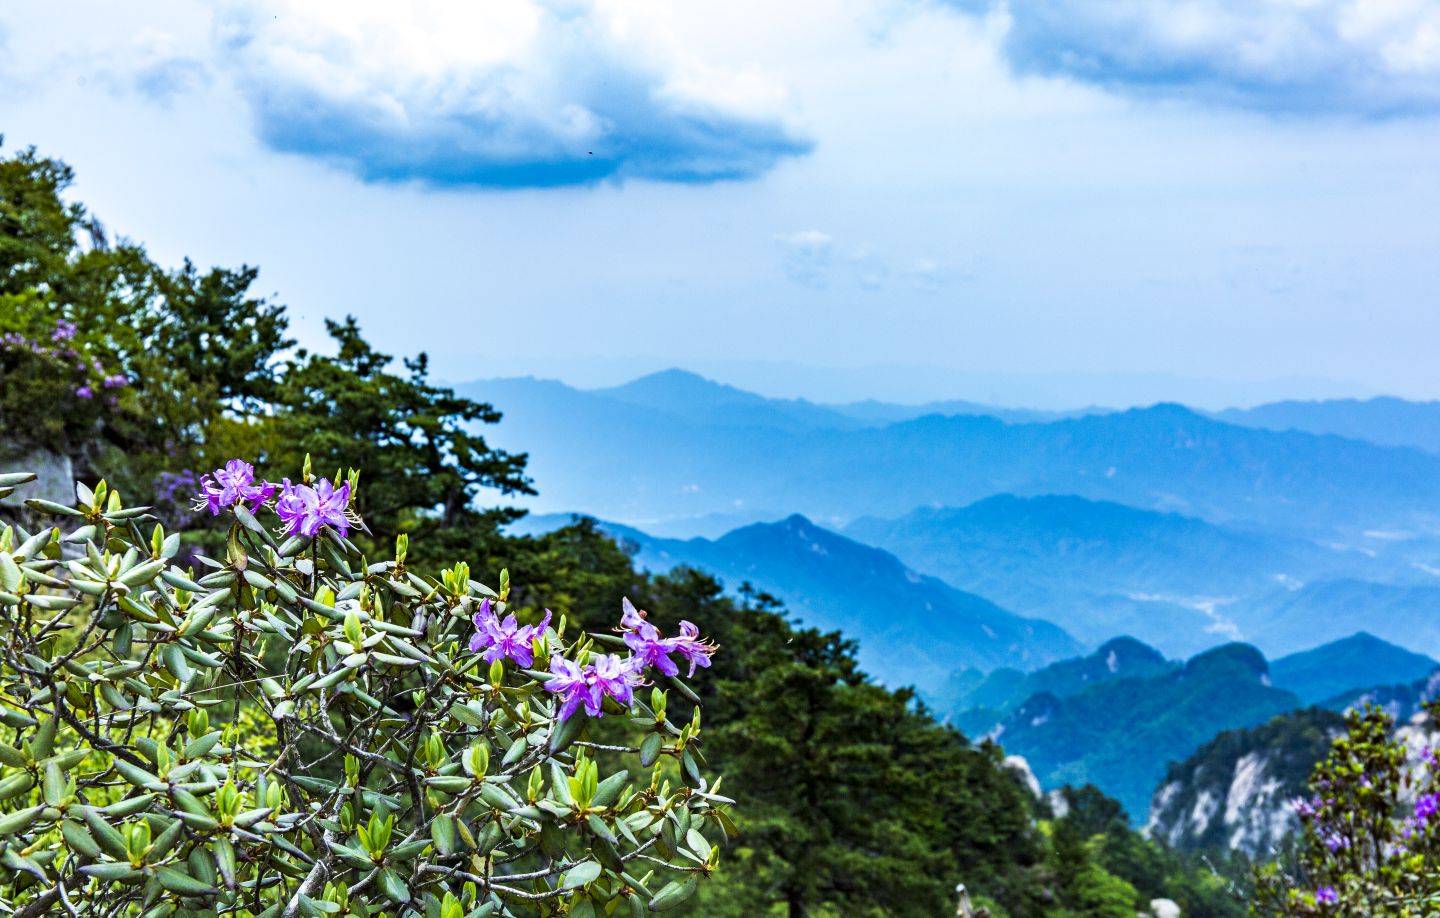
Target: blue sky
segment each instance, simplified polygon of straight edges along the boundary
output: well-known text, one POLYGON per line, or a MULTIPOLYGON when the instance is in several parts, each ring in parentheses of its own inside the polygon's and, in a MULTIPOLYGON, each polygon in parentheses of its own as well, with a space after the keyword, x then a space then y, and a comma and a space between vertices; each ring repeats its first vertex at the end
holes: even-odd
POLYGON ((146 241, 160 259, 261 265, 263 286, 293 308, 302 338, 315 342, 323 316, 351 312, 393 352, 430 351, 440 372, 453 379, 527 372, 595 385, 678 364, 775 394, 912 399, 967 397, 1053 405, 1178 397, 1209 404, 1352 392, 1440 397, 1440 0, 791 0, 782 17, 765 1, 491 0, 485 3, 157 2, 140 6, 14 0, 0 9, 0 128, 9 146, 34 144, 78 167, 78 192, 114 230, 146 241))

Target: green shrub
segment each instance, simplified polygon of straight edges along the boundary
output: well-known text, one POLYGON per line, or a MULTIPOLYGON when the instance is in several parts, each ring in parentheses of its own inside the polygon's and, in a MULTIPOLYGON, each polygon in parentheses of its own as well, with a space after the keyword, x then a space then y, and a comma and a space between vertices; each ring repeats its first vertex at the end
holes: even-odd
MULTIPOLYGON (((361 523, 350 508, 358 476, 333 489, 306 471, 297 484, 279 488, 219 471, 205 482, 211 508, 229 520, 223 560, 194 555, 194 569, 177 564, 183 544, 101 482, 93 491, 81 485, 77 509, 31 500, 30 508, 63 524, 31 533, 17 525, 0 529, 0 849, 0 907, 31 916, 52 909, 106 914, 359 915, 390 913, 436 916, 642 913, 681 906, 715 868, 720 834, 732 830, 727 800, 702 771, 700 712, 678 726, 666 718, 668 692, 697 700, 687 685, 642 664, 673 670, 672 655, 707 666, 710 646, 689 633, 663 639, 635 609, 627 610, 624 633, 571 633, 564 620, 525 627, 506 617, 510 583, 504 571, 495 590, 471 579, 464 562, 429 578, 407 567, 407 537, 400 536, 393 560, 365 559, 346 534, 361 523), (476 620, 490 623, 498 639, 480 638, 476 620), (646 673, 657 682, 648 692, 631 691, 646 673), (579 673, 568 695, 556 673, 579 673), (261 518, 278 511, 283 532, 261 518)), ((0 474, 0 497, 32 477, 0 474)))

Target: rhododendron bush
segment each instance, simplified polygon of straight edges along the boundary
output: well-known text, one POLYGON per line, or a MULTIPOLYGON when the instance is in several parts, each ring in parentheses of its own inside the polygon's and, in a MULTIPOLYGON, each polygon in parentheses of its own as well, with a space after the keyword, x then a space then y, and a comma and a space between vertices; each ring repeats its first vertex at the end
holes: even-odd
MULTIPOLYGON (((1425 746, 1413 762, 1404 740, 1392 733, 1393 721, 1380 707, 1369 705, 1347 712, 1347 732, 1334 741, 1329 756, 1316 766, 1309 783, 1309 795, 1292 803, 1305 831, 1295 862, 1266 865, 1260 872, 1255 911, 1264 914, 1371 916, 1431 916, 1440 911, 1440 758, 1433 747, 1425 746)), ((1440 719, 1440 704, 1429 703, 1426 715, 1430 724, 1440 719)))
MULTIPOLYGON (((228 521, 223 558, 198 555, 107 486, 78 487, 78 506, 28 501, 45 527, 0 529, 0 848, 0 903, 8 912, 160 915, 174 913, 257 915, 421 914, 453 918, 470 915, 638 914, 681 906, 716 867, 717 844, 733 827, 719 783, 704 774, 698 699, 682 680, 708 665, 715 649, 691 624, 664 635, 627 601, 610 633, 577 633, 562 612, 512 608, 507 574, 486 587, 461 562, 435 576, 407 568, 408 541, 401 535, 392 558, 365 558, 348 537, 366 524, 354 511, 359 474, 262 481, 249 463, 236 460, 198 481, 197 509, 228 521)), ((0 496, 24 485, 31 475, 0 474, 0 496)))

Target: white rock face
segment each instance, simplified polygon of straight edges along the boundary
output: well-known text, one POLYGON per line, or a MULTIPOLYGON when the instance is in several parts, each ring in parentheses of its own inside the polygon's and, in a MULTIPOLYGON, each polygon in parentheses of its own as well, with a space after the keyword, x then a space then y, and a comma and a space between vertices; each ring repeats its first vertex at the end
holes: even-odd
POLYGON ((1149 914, 1153 918, 1181 918, 1182 912, 1178 904, 1172 900, 1161 898, 1151 900, 1149 914))
POLYGON ((1254 852, 1269 850, 1297 825, 1283 794, 1283 783, 1267 774, 1267 758, 1259 753, 1251 753, 1238 760, 1228 791, 1223 823, 1227 831, 1227 842, 1230 848, 1254 852))
POLYGON ((1039 800, 1042 796, 1042 788, 1027 761, 1024 757, 1017 755, 1009 755, 1004 760, 1004 766, 1018 773, 1033 795, 1039 800))
POLYGON ((73 505, 76 497, 74 473, 69 457, 42 451, 38 451, 13 459, 0 460, 0 472, 36 472, 37 480, 22 486, 6 498, 0 498, 0 503, 9 506, 18 506, 28 499, 37 498, 69 506, 73 505))

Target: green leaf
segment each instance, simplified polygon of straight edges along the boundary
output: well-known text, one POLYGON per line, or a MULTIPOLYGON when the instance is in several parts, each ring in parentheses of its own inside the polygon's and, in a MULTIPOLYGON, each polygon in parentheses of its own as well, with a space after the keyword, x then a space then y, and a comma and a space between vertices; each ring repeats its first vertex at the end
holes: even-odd
POLYGON ((0 836, 8 836, 17 835, 29 829, 37 820, 46 806, 39 805, 17 811, 0 818, 0 836))
POLYGON ((0 801, 16 796, 29 790, 33 785, 33 776, 27 772, 20 772, 0 781, 0 801))
POLYGON ((179 681, 183 683, 192 677, 193 671, 180 647, 175 644, 168 644, 161 650, 161 656, 167 670, 179 681))
POLYGON ((598 837, 613 845, 617 841, 615 835, 598 815, 592 813, 588 815, 586 820, 587 824, 593 833, 598 837))
POLYGON ((609 807, 615 802, 629 777, 628 770, 622 770, 600 782, 591 800, 591 806, 609 807))
POLYGON ((686 834, 686 842, 690 849, 696 853, 703 860, 709 858, 711 851, 711 846, 701 833, 695 829, 690 829, 686 834))
POLYGON ((603 871, 601 864, 593 860, 587 860, 575 865, 564 874, 559 888, 567 890, 583 886, 597 879, 603 871))
POLYGON ((657 733, 650 733, 642 740, 640 748, 639 759, 642 766, 647 768, 654 764, 658 756, 663 743, 662 737, 657 733))
POLYGON ((470 788, 474 782, 469 777, 455 775, 457 776, 436 776, 425 779, 427 785, 447 794, 459 794, 470 788))
POLYGON ((157 870, 155 876, 164 888, 179 895, 194 896, 205 896, 217 894, 219 890, 214 887, 195 879, 187 874, 173 867, 162 867, 157 870))
POLYGON ((80 873, 108 882, 116 882, 141 876, 141 871, 133 868, 127 863, 103 863, 84 866, 80 868, 80 873))
POLYGON ((649 904, 650 909, 654 911, 663 911, 675 908, 687 901, 696 891, 698 884, 697 876, 692 873, 685 878, 672 881, 660 890, 651 900, 649 904))
POLYGON ((549 749, 552 755, 560 752, 567 748, 578 736, 583 723, 583 718, 573 714, 570 718, 556 725, 552 730, 549 749))
POLYGON ((11 592, 18 591, 23 579, 23 575, 19 567, 7 551, 0 551, 0 589, 11 592))
POLYGON ((58 763, 52 760, 45 766, 43 776, 43 799, 49 806, 59 806, 64 798, 67 788, 67 780, 58 763))
POLYGON ((393 869, 385 868, 380 873, 378 878, 380 887, 387 897, 399 904, 403 904, 409 901, 410 897, 408 887, 400 876, 393 869))
POLYGON ((61 821, 60 827, 62 835, 66 843, 71 850, 87 858, 94 860, 101 857, 102 851, 88 832, 78 823, 69 819, 61 821))
POLYGON ((453 854, 458 848, 456 831, 454 818, 443 814, 435 816, 432 820, 430 828, 431 837, 437 850, 443 855, 453 854))

